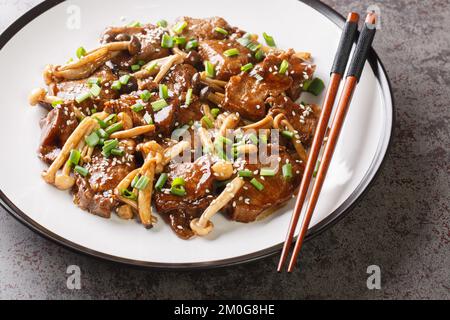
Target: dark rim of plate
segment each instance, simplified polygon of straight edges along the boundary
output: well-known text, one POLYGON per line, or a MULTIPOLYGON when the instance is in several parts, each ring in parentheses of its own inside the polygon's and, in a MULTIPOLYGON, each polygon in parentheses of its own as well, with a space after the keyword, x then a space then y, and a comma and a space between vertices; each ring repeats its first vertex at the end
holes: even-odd
MULTIPOLYGON (((253 261, 273 255, 281 250, 283 243, 249 254, 222 260, 190 263, 160 263, 128 259, 110 255, 84 247, 59 236, 37 223, 13 204, 0 189, 0 204, 6 211, 23 224, 40 235, 73 251, 104 260, 136 267, 171 270, 186 270, 209 269, 236 265, 253 261)), ((371 49, 368 60, 382 90, 384 106, 388 113, 392 111, 392 127, 385 130, 385 135, 380 141, 376 155, 369 169, 359 185, 341 206, 319 223, 310 229, 306 237, 307 241, 332 226, 349 213, 368 191, 377 177, 391 147, 395 120, 395 111, 390 82, 384 67, 375 51, 371 49)), ((46 0, 33 8, 18 19, 0 35, 0 50, 26 25, 39 16, 66 0, 46 0)), ((342 28, 345 22, 345 18, 329 6, 317 0, 299 0, 321 13, 339 27, 342 28)))

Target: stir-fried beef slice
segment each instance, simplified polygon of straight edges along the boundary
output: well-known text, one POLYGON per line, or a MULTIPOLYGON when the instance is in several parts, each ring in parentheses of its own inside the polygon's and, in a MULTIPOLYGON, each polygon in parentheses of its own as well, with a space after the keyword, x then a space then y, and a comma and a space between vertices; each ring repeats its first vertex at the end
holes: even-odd
POLYGON ((122 52, 111 61, 123 70, 129 70, 131 66, 136 64, 140 61, 148 62, 152 60, 161 58, 169 55, 170 53, 169 49, 161 47, 161 40, 163 35, 166 31, 162 28, 149 24, 139 27, 113 27, 106 29, 102 37, 102 43, 118 42, 123 41, 133 41, 135 44, 134 52, 131 53, 127 52, 122 52))
POLYGON ((171 227, 179 237, 186 239, 195 235, 190 228, 190 221, 195 218, 200 216, 209 205, 214 198, 212 194, 213 188, 214 176, 211 169, 212 163, 209 156, 202 156, 192 163, 171 163, 168 168, 169 179, 166 185, 170 186, 171 182, 178 177, 183 178, 186 183, 185 188, 187 196, 181 197, 170 194, 170 191, 166 189, 161 192, 156 192, 154 196, 156 209, 160 213, 169 217, 171 227))
POLYGON ((278 97, 271 98, 267 101, 271 108, 268 113, 275 115, 282 113, 286 116, 287 119, 297 132, 299 139, 304 146, 309 146, 313 139, 320 113, 320 107, 316 105, 306 105, 300 104, 300 106, 287 97, 280 96, 278 97))
POLYGON ((299 98, 303 90, 303 85, 306 80, 312 79, 313 76, 316 69, 315 65, 305 62, 297 56, 296 58, 294 51, 291 49, 286 52, 281 56, 289 62, 289 76, 293 79, 293 83, 291 87, 287 92, 287 93, 292 100, 295 101, 299 98))
POLYGON ((207 60, 216 66, 216 78, 220 80, 228 81, 230 77, 239 74, 241 71, 241 67, 253 61, 251 51, 237 42, 230 40, 206 40, 199 43, 199 52, 203 60, 207 60), (238 50, 239 54, 234 56, 228 57, 224 55, 224 51, 234 48, 238 50))
POLYGON ((40 158, 45 162, 51 164, 56 158, 67 140, 78 125, 78 121, 73 111, 73 108, 71 104, 64 104, 56 107, 51 111, 47 115, 44 119, 42 119, 40 124, 42 129, 41 142, 38 153, 40 158))
POLYGON ((226 38, 228 36, 214 30, 218 27, 226 30, 229 34, 233 34, 236 30, 230 26, 227 21, 222 18, 218 17, 213 17, 201 19, 188 17, 180 17, 175 21, 174 25, 184 21, 188 23, 186 27, 181 34, 188 39, 194 39, 203 40, 214 39, 221 40, 226 38))
POLYGON ((112 210, 118 205, 118 201, 114 198, 114 190, 121 181, 132 171, 136 168, 135 155, 135 145, 133 141, 124 140, 119 143, 119 148, 125 151, 124 157, 115 157, 105 158, 102 154, 100 149, 95 150, 90 163, 84 166, 90 172, 86 178, 76 173, 76 184, 74 188, 74 202, 81 208, 101 217, 110 218, 112 210))
POLYGON ((192 65, 188 64, 180 64, 173 67, 168 73, 163 80, 162 83, 167 85, 168 89, 175 95, 179 96, 183 93, 187 92, 191 88, 193 88, 193 82, 192 80, 197 71, 192 65))
POLYGON ((230 216, 232 220, 240 222, 247 223, 255 221, 260 215, 268 213, 267 210, 279 207, 285 203, 291 198, 293 193, 300 183, 303 172, 303 164, 299 162, 298 157, 294 154, 290 154, 285 148, 280 146, 279 155, 280 161, 277 166, 278 170, 274 177, 264 177, 264 181, 259 175, 261 169, 270 167, 270 164, 246 164, 245 168, 255 173, 255 178, 264 186, 264 190, 259 191, 251 184, 249 179, 245 179, 245 184, 235 197, 235 200, 227 206, 226 211, 230 216), (283 176, 282 167, 287 163, 292 164, 293 178, 287 179, 283 176))

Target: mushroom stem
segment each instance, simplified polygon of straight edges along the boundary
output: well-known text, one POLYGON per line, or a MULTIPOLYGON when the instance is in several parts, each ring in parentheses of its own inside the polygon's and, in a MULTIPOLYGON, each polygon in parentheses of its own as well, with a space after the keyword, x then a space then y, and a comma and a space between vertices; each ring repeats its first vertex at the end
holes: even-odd
POLYGON ((185 59, 181 56, 177 54, 171 56, 169 60, 162 66, 159 72, 156 76, 154 80, 154 82, 158 84, 165 76, 172 67, 183 62, 184 60, 185 59))
POLYGON ((219 131, 221 136, 225 137, 227 135, 227 131, 233 129, 235 129, 239 123, 240 119, 240 116, 237 114, 233 113, 229 115, 223 120, 223 121, 219 131))
POLYGON ((224 95, 218 92, 214 92, 216 93, 210 93, 208 96, 208 100, 212 102, 217 105, 221 105, 222 104, 224 99, 224 95))
POLYGON ((56 175, 59 169, 64 165, 67 160, 69 156, 70 151, 76 147, 84 137, 86 133, 93 125, 97 124, 97 121, 87 116, 78 126, 70 136, 64 145, 60 153, 48 170, 43 172, 42 176, 47 183, 54 184, 56 175))
POLYGON ((215 148, 210 135, 208 131, 205 128, 201 127, 198 130, 198 134, 204 150, 206 150, 207 153, 213 153, 215 152, 215 148))
POLYGON ((305 162, 306 161, 308 156, 306 151, 298 136, 298 132, 295 129, 287 119, 285 115, 281 112, 280 114, 276 116, 273 123, 273 127, 276 129, 286 128, 289 131, 293 132, 294 136, 291 140, 293 145, 297 152, 301 160, 305 162))
POLYGON ((166 166, 171 160, 175 158, 186 150, 190 148, 190 143, 187 141, 182 141, 169 148, 167 148, 164 152, 164 157, 162 162, 162 166, 166 166))
POLYGON ((125 139, 134 138, 144 134, 151 133, 155 131, 155 126, 153 125, 145 125, 147 126, 142 126, 133 128, 128 130, 120 131, 114 133, 109 137, 112 139, 125 139))
POLYGON ((237 193, 243 186, 244 182, 241 178, 237 177, 233 181, 229 183, 225 189, 210 205, 205 211, 199 219, 192 220, 190 226, 193 232, 199 236, 205 236, 213 230, 214 226, 210 220, 217 212, 223 208, 235 197, 237 193))

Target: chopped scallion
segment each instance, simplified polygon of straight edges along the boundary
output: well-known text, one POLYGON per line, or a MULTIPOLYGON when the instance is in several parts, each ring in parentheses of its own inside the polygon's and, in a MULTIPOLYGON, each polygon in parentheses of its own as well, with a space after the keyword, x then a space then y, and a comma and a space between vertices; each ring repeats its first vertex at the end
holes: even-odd
POLYGON ((207 116, 204 116, 201 120, 201 122, 205 124, 209 129, 214 127, 212 120, 207 116))
POLYGON ((84 177, 86 177, 89 173, 89 171, 85 168, 77 165, 76 167, 75 165, 74 171, 83 176, 84 177))
POLYGON ((249 178, 253 177, 253 172, 249 170, 242 170, 238 172, 239 177, 244 177, 249 178))
POLYGON ((122 196, 127 199, 135 201, 138 198, 136 193, 130 191, 126 189, 123 189, 120 191, 122 196))
POLYGON ((81 103, 91 98, 91 94, 90 92, 86 92, 88 93, 81 94, 75 98, 76 102, 80 104, 81 103))
POLYGON ((171 194, 182 197, 186 195, 187 194, 185 188, 183 187, 172 187, 170 191, 171 191, 171 194))
POLYGON ((153 120, 151 116, 147 111, 143 118, 145 122, 149 125, 153 124, 153 120))
POLYGON ((279 74, 286 74, 289 68, 289 62, 287 60, 283 60, 279 68, 279 74))
POLYGON ((276 47, 276 44, 273 37, 264 32, 263 35, 264 38, 267 45, 271 47, 276 47))
POLYGON ((138 21, 134 21, 130 23, 129 22, 128 27, 140 27, 142 26, 140 22, 138 21))
POLYGON ((54 108, 58 106, 59 105, 63 104, 65 102, 62 100, 57 100, 52 102, 52 107, 54 108))
POLYGON ((223 52, 223 53, 226 57, 230 57, 239 55, 239 50, 235 48, 230 48, 232 49, 229 49, 223 52))
POLYGON ((159 191, 161 191, 166 183, 168 179, 168 174, 166 173, 162 173, 157 181, 155 185, 155 189, 159 191))
POLYGON ((75 166, 78 165, 81 157, 81 154, 79 150, 74 149, 70 151, 69 161, 70 163, 75 166))
POLYGON ((303 85, 303 90, 308 92, 316 96, 319 96, 323 91, 325 87, 325 85, 323 81, 319 78, 314 78, 316 79, 305 81, 303 85))
POLYGON ((228 31, 225 29, 220 27, 216 27, 214 30, 214 31, 224 35, 228 35, 228 31))
POLYGON ((112 149, 111 152, 111 154, 115 156, 121 157, 125 155, 125 151, 124 150, 115 148, 116 149, 112 149))
POLYGON ((150 180, 149 178, 145 176, 141 176, 136 184, 135 188, 142 191, 142 190, 146 189, 149 184, 150 180))
POLYGON ((146 67, 145 66, 145 70, 148 72, 151 72, 157 68, 158 66, 158 62, 154 61, 152 62, 146 67))
POLYGON ((173 187, 180 187, 180 186, 184 187, 186 184, 185 179, 181 177, 178 177, 174 179, 171 185, 173 187))
POLYGON ((211 114, 215 117, 213 118, 217 118, 220 113, 220 109, 216 108, 212 108, 214 109, 211 109, 211 114))
POLYGON ((139 71, 141 69, 141 65, 137 64, 133 65, 132 64, 131 69, 134 73, 135 72, 139 71))
POLYGON ((292 164, 288 163, 289 164, 286 164, 282 167, 283 175, 284 178, 292 178, 293 176, 292 164))
POLYGON ((174 37, 174 40, 175 44, 182 46, 184 46, 185 45, 187 41, 185 37, 174 37))
POLYGON ((161 47, 164 48, 173 48, 174 44, 173 36, 172 38, 169 34, 165 33, 162 37, 161 43, 161 47))
POLYGON ((148 102, 151 97, 151 93, 147 90, 145 90, 140 94, 140 98, 145 102, 148 102))
POLYGON ((214 78, 215 76, 215 66, 209 61, 205 61, 204 63, 206 75, 210 78, 214 78))
POLYGON ((114 133, 115 132, 119 131, 123 128, 123 124, 121 122, 117 122, 119 123, 116 123, 112 125, 105 129, 106 133, 108 133, 110 135, 114 133))
POLYGON ((252 67, 254 67, 252 63, 249 63, 241 67, 241 71, 246 72, 248 72, 254 68, 252 67))
POLYGON ((109 136, 106 132, 106 131, 100 128, 101 129, 99 129, 96 131, 98 136, 103 139, 105 139, 109 137, 109 136))
POLYGON ((78 58, 79 59, 80 59, 86 55, 87 53, 87 52, 84 47, 80 47, 76 50, 76 54, 78 58))
POLYGON ((264 189, 264 185, 255 178, 250 181, 250 183, 259 191, 265 190, 264 189))
POLYGON ((96 84, 93 84, 90 89, 90 94, 95 97, 98 97, 100 95, 101 91, 101 87, 96 84))
POLYGON ((175 25, 172 30, 177 34, 181 34, 186 27, 187 27, 188 23, 185 21, 181 21, 175 25))
POLYGON ((128 83, 131 77, 129 74, 125 74, 127 75, 124 75, 119 78, 119 82, 123 85, 129 84, 128 83))
POLYGON ((276 175, 277 171, 274 169, 266 168, 262 168, 260 171, 260 175, 266 177, 273 177, 276 175))
POLYGON ((198 45, 199 45, 197 40, 195 39, 191 39, 193 40, 188 41, 185 48, 189 51, 194 49, 198 47, 198 45))
POLYGON ((255 54, 255 57, 257 61, 261 61, 265 58, 265 54, 263 50, 259 49, 255 54))
POLYGON ((168 99, 169 97, 168 87, 164 84, 160 84, 159 87, 159 95, 161 99, 168 99))
POLYGON ((139 112, 143 110, 144 109, 144 105, 141 104, 141 103, 137 103, 130 108, 135 112, 139 112))
POLYGON ((191 88, 187 90, 185 101, 185 105, 188 106, 190 105, 192 101, 193 89, 191 88))
POLYGON ((167 101, 163 99, 159 99, 161 100, 156 101, 152 103, 151 102, 152 109, 156 112, 157 112, 168 106, 167 101))
POLYGON ((118 91, 121 90, 122 84, 121 85, 120 81, 114 81, 111 86, 111 89, 118 91))
POLYGON ((99 143, 100 139, 100 138, 96 132, 94 132, 85 138, 85 140, 86 144, 90 147, 92 148, 96 146, 99 143))
POLYGON ((163 20, 160 20, 156 23, 158 26, 162 28, 166 28, 168 26, 168 22, 167 21, 162 19, 163 20))
POLYGON ((287 138, 291 139, 294 138, 295 135, 294 132, 288 131, 282 131, 282 135, 287 138))

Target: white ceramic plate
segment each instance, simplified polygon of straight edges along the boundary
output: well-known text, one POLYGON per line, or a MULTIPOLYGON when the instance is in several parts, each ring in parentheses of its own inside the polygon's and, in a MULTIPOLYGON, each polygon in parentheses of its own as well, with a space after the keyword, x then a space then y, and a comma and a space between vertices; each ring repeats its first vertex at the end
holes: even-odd
MULTIPOLYGON (((70 248, 102 258, 141 266, 171 268, 191 268, 224 266, 259 258, 278 251, 285 236, 293 206, 293 201, 266 220, 247 225, 231 222, 220 216, 214 218, 216 229, 210 237, 184 241, 177 238, 167 224, 160 223, 150 231, 136 223, 122 221, 115 217, 105 220, 82 211, 73 205, 70 195, 45 184, 39 176, 44 167, 36 155, 40 133, 38 122, 45 113, 38 108, 29 108, 27 98, 29 90, 42 84, 42 70, 47 63, 63 63, 73 56, 77 47, 94 48, 98 43, 98 36, 107 25, 122 25, 133 20, 154 22, 162 18, 170 21, 181 15, 204 17, 217 15, 248 31, 261 34, 265 31, 274 36, 280 47, 312 52, 318 68, 317 76, 327 79, 340 36, 343 18, 326 6, 316 1, 278 0, 275 5, 273 0, 234 0, 222 1, 200 0, 191 1, 177 0, 92 1, 79 0, 75 1, 46 1, 23 16, 0 37, 0 69, 4 75, 0 79, 0 100, 2 123, 0 127, 0 143, 2 150, 0 173, 1 204, 15 217, 43 235, 70 248)), ((387 77, 376 54, 372 52, 354 97, 315 215, 312 220, 309 236, 316 234, 345 213, 369 186, 380 166, 388 148, 393 122, 393 105, 387 77)), ((305 101, 315 101, 309 96, 302 96, 305 101)))

